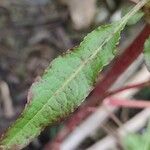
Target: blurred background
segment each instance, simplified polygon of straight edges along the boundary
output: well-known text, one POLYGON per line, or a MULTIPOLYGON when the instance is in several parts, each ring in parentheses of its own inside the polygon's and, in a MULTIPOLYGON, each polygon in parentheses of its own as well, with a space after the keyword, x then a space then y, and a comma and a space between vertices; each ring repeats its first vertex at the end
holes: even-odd
MULTIPOLYGON (((85 35, 100 25, 112 22, 120 19, 122 15, 122 10, 127 6, 134 4, 126 0, 18 0, 0 0, 0 105, 0 134, 2 134, 7 127, 16 119, 23 109, 26 103, 27 94, 29 88, 37 76, 41 76, 44 70, 54 58, 76 45, 78 45, 85 35)), ((127 109, 105 108, 98 107, 98 110, 93 112, 93 114, 86 119, 69 135, 61 143, 61 150, 82 150, 86 149, 93 150, 119 150, 123 149, 122 141, 118 138, 116 129, 121 126, 125 125, 131 118, 144 111, 141 109, 127 109), (100 144, 101 148, 96 146, 100 144), (103 149, 103 145, 108 145, 105 147, 103 149)), ((126 82, 133 83, 140 81, 145 81, 150 77, 143 64, 143 59, 141 55, 139 57, 133 64, 121 77, 117 83, 115 83, 114 87, 118 87, 123 86, 126 82)), ((45 131, 28 146, 24 150, 40 150, 45 149, 46 145, 52 141, 57 134, 57 133, 63 126, 64 122, 52 127, 48 127, 45 131)), ((121 43, 118 48, 120 51, 127 47, 142 29, 144 25, 144 21, 141 21, 133 26, 128 26, 122 34, 121 43)), ((130 92, 121 94, 121 98, 124 94, 126 98, 133 97, 139 99, 150 99, 150 89, 148 87, 141 90, 130 90, 130 92)), ((141 116, 145 119, 139 126, 137 122, 131 124, 137 124, 135 131, 143 132, 147 126, 148 117, 150 116, 149 110, 145 110, 147 115, 141 116)), ((58 150, 57 146, 52 148, 54 150, 58 150)))

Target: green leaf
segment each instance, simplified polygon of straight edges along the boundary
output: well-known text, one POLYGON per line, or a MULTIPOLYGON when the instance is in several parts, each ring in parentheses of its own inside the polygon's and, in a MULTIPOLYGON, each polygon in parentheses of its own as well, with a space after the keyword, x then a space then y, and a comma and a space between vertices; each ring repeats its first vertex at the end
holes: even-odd
POLYGON ((150 71, 150 36, 146 41, 144 45, 144 57, 146 65, 148 70, 150 71))
POLYGON ((142 134, 138 133, 131 133, 127 135, 124 139, 124 144, 125 150, 150 150, 150 122, 147 128, 142 134))
POLYGON ((120 32, 124 25, 123 25, 118 28, 118 23, 114 23, 110 25, 102 26, 98 28, 88 35, 80 45, 80 46, 74 49, 70 52, 63 56, 60 56, 54 60, 45 72, 40 81, 33 84, 30 90, 30 94, 32 98, 31 102, 29 103, 21 116, 6 134, 6 137, 1 143, 5 149, 13 147, 17 144, 22 149, 22 145, 26 145, 36 136, 40 134, 41 130, 46 126, 55 122, 64 117, 78 107, 87 96, 91 90, 98 75, 100 70, 111 61, 114 57, 114 53, 117 42, 118 43, 120 36, 120 32), (116 30, 117 28, 117 32, 113 32, 116 30))
MULTIPOLYGON (((144 15, 144 14, 140 9, 139 11, 134 14, 136 15, 134 15, 128 20, 127 25, 133 25, 137 23, 144 15)), ((122 9, 122 16, 123 16, 129 12, 133 7, 132 5, 125 5, 122 9)))
POLYGON ((41 79, 33 84, 30 90, 29 94, 29 98, 30 102, 27 105, 21 116, 4 135, 1 140, 0 145, 0 149, 4 150, 15 149, 20 149, 27 145, 32 139, 39 135, 42 130, 48 125, 50 125, 56 122, 65 117, 76 109, 83 101, 87 96, 92 89, 96 79, 99 73, 114 57, 114 52, 119 41, 121 31, 124 27, 129 18, 135 14, 148 0, 142 0, 135 8, 124 17, 121 21, 113 23, 112 24, 99 27, 95 30, 86 36, 79 46, 70 51, 64 56, 60 56, 53 61, 47 69, 41 79))
POLYGON ((78 107, 87 96, 91 90, 98 75, 100 70, 111 61, 114 57, 114 53, 117 42, 118 43, 120 36, 120 32, 124 25, 123 25, 118 28, 118 22, 110 25, 102 26, 90 33, 78 47, 69 52, 65 56, 60 56, 54 60, 45 72, 40 81, 33 84, 30 90, 30 94, 32 98, 31 102, 29 103, 21 116, 6 134, 6 137, 1 143, 5 149, 10 148, 16 145, 22 148, 22 145, 28 144, 35 136, 39 135, 42 129, 46 126, 55 122, 64 117, 78 107), (113 32, 116 30, 117 28, 117 32, 113 32))
POLYGON ((141 135, 139 134, 129 134, 125 137, 124 142, 124 144, 125 150, 142 150, 143 146, 145 143, 143 140, 141 135))

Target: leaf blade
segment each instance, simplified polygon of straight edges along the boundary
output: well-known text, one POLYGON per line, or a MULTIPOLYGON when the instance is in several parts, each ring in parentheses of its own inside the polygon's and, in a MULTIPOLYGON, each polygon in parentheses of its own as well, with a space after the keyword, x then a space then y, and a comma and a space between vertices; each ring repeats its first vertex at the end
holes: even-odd
POLYGON ((145 4, 147 0, 144 0, 136 6, 135 9, 128 14, 119 22, 104 26, 100 27, 89 34, 79 46, 73 52, 66 55, 62 57, 59 57, 52 62, 51 65, 42 77, 41 81, 37 82, 33 85, 31 89, 32 93, 32 100, 23 112, 21 116, 2 138, 0 145, 1 149, 5 150, 14 148, 19 149, 23 148, 26 145, 35 137, 40 134, 44 127, 54 122, 68 114, 78 107, 86 97, 91 89, 99 72, 105 66, 114 58, 114 52, 116 45, 119 41, 121 31, 124 27, 129 18, 141 7, 145 4))
POLYGON ((111 53, 110 45, 114 45, 119 41, 119 37, 120 32, 115 36, 108 46, 107 44, 103 51, 102 55, 106 57, 102 59, 98 59, 99 56, 101 57, 101 53, 97 56, 99 50, 94 51, 91 49, 93 42, 93 34, 94 36, 94 44, 99 45, 105 40, 107 39, 108 35, 114 31, 114 25, 109 25, 100 28, 100 29, 94 32, 88 37, 85 40, 86 42, 81 43, 80 47, 79 47, 73 52, 68 54, 63 57, 57 58, 51 65, 51 69, 46 72, 43 77, 41 81, 34 84, 31 89, 34 95, 32 101, 24 112, 21 118, 9 132, 7 139, 3 141, 3 145, 7 145, 9 147, 13 147, 14 143, 18 143, 18 145, 26 145, 34 136, 39 134, 42 129, 41 125, 46 125, 51 123, 62 117, 66 114, 72 112, 77 106, 81 104, 82 100, 85 99, 91 88, 100 69, 108 63, 114 56, 113 51, 116 46, 111 47, 113 49, 111 53), (99 36, 103 37, 101 41, 97 40, 99 36), (55 84, 51 85, 47 84, 52 82, 55 81, 55 84), (84 49, 86 52, 88 48, 90 50, 86 53, 84 53, 84 49), (61 69, 65 67, 65 73, 61 69), (46 91, 52 91, 51 94, 46 91), (90 60, 92 63, 89 65, 90 60), (91 44, 87 45, 87 42, 91 44), (63 101, 60 101, 62 97, 63 101))

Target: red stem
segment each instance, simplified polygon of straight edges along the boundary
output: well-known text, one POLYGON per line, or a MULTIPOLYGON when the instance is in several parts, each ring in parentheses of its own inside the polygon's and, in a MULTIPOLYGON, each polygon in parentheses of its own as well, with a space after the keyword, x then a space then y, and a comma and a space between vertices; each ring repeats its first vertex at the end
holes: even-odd
POLYGON ((84 105, 80 106, 78 110, 73 114, 65 124, 64 128, 59 132, 54 140, 46 145, 45 150, 53 149, 58 150, 59 150, 59 145, 68 134, 87 117, 92 113, 91 111, 87 111, 87 108, 91 107, 95 107, 98 105, 100 105, 103 100, 106 96, 106 93, 109 89, 116 81, 121 74, 133 63, 142 52, 143 50, 143 46, 146 38, 147 39, 149 37, 150 33, 150 25, 146 25, 142 31, 129 47, 119 56, 117 57, 112 65, 112 67, 107 71, 102 80, 98 82, 96 87, 91 94, 84 105))
POLYGON ((149 80, 141 83, 130 85, 117 89, 113 91, 109 91, 106 93, 107 97, 113 95, 114 95, 120 92, 131 89, 136 88, 140 88, 150 86, 150 81, 149 80))
POLYGON ((150 108, 150 101, 138 100, 129 100, 125 99, 111 98, 107 98, 109 99, 105 99, 107 100, 103 102, 106 103, 104 104, 111 105, 119 107, 135 108, 150 108))

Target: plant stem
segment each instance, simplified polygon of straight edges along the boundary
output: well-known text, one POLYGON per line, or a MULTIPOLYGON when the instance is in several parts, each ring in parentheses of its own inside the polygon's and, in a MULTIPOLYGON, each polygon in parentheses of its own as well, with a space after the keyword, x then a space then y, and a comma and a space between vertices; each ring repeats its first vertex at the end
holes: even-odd
POLYGON ((150 108, 150 101, 138 100, 130 100, 124 99, 112 98, 113 97, 106 99, 107 100, 103 102, 106 103, 104 104, 111 105, 119 107, 135 108, 150 108))
POLYGON ((127 90, 135 88, 140 88, 150 86, 150 80, 148 81, 146 81, 141 83, 130 85, 117 89, 113 91, 109 91, 105 94, 108 96, 114 95, 125 90, 127 90))

